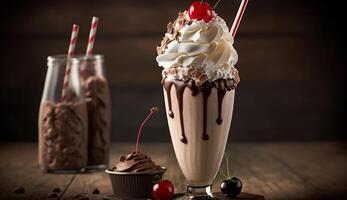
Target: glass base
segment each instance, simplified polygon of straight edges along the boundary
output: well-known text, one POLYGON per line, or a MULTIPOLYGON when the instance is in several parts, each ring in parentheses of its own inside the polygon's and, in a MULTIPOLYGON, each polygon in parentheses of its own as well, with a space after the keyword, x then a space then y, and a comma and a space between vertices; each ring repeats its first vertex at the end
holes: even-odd
POLYGON ((213 196, 212 191, 212 185, 202 186, 189 186, 188 184, 186 193, 182 196, 177 198, 179 200, 214 200, 217 199, 213 196))

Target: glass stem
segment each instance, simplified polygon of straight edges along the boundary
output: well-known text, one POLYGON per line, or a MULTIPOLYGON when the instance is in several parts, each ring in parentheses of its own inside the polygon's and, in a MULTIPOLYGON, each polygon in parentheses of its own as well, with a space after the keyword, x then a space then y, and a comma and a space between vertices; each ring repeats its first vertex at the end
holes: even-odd
POLYGON ((201 200, 208 199, 212 199, 214 198, 212 194, 212 185, 202 186, 192 186, 188 185, 187 188, 187 190, 184 196, 186 197, 184 199, 196 200, 197 199, 201 200))

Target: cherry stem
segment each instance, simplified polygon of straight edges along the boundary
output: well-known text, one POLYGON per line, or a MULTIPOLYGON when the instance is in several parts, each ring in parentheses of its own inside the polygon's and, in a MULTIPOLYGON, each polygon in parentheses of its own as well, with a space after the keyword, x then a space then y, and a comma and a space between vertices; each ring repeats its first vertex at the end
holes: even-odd
POLYGON ((136 144, 135 153, 138 153, 138 146, 141 133, 144 126, 148 120, 153 114, 159 110, 157 107, 152 107, 150 110, 150 112, 143 121, 140 127, 139 128, 137 136, 136 144))
POLYGON ((200 1, 200 7, 202 5, 203 1, 203 0, 200 1))
POLYGON ((219 3, 221 0, 218 0, 213 7, 214 10, 215 8, 219 3))
POLYGON ((227 174, 230 179, 229 166, 229 161, 228 163, 229 159, 227 154, 225 151, 226 160, 227 174))
POLYGON ((228 177, 224 172, 222 169, 220 171, 222 175, 225 179, 228 179, 228 177))

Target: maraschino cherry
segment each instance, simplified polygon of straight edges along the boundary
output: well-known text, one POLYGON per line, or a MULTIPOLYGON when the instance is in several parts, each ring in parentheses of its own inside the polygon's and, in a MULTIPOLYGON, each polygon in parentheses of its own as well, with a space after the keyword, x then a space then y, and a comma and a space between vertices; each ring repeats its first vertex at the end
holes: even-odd
POLYGON ((168 180, 162 180, 158 182, 153 186, 152 196, 153 195, 153 200, 169 200, 173 198, 174 192, 174 187, 172 183, 168 180))
POLYGON ((198 1, 196 1, 192 3, 188 10, 188 12, 190 19, 203 20, 207 23, 207 22, 211 21, 212 17, 212 9, 210 5, 206 2, 198 1))

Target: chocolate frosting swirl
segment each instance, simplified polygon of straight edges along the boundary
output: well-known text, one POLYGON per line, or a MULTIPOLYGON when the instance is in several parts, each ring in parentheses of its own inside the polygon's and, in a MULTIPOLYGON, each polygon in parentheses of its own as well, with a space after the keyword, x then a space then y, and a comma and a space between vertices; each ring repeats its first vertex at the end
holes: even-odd
POLYGON ((121 172, 149 172, 159 170, 161 169, 161 167, 157 165, 152 161, 150 157, 143 153, 139 152, 133 152, 125 156, 121 156, 119 161, 113 169, 114 171, 121 172))

